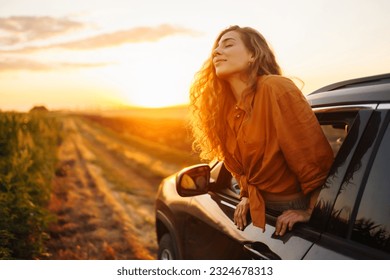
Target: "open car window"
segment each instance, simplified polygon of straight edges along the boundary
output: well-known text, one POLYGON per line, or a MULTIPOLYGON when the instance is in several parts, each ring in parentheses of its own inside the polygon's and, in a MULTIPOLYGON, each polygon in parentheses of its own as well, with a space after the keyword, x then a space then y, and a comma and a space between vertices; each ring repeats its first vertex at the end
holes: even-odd
POLYGON ((336 157, 337 154, 339 150, 347 135, 349 126, 347 123, 341 122, 340 123, 336 123, 322 124, 321 127, 325 135, 326 136, 331 147, 332 148, 334 157, 336 157))
MULTIPOLYGON (((323 131, 332 148, 335 158, 343 143, 348 134, 351 127, 356 117, 358 110, 348 110, 344 111, 340 110, 315 113, 323 131)), ((218 170, 218 174, 217 187, 218 191, 226 195, 239 199, 240 193, 240 188, 238 183, 234 177, 230 173, 222 164, 221 166, 215 169, 218 170)))
POLYGON ((333 151, 334 157, 336 157, 340 148, 344 142, 357 115, 358 110, 349 110, 343 111, 339 109, 331 112, 326 112, 316 113, 316 115, 323 131, 333 151))

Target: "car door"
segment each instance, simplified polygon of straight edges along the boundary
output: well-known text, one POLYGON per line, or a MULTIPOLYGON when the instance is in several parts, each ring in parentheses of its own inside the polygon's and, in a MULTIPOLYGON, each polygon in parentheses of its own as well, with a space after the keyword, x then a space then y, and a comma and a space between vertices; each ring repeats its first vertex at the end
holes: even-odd
POLYGON ((390 132, 389 121, 390 117, 389 104, 382 104, 372 115, 349 164, 341 186, 335 198, 334 205, 326 224, 326 229, 319 240, 311 249, 305 257, 311 259, 390 259, 390 174, 388 166, 390 159, 390 132))
POLYGON ((235 206, 238 202, 238 197, 236 193, 232 192, 228 195, 231 176, 224 167, 222 161, 212 168, 211 177, 215 184, 216 190, 206 194, 192 197, 191 201, 188 208, 188 214, 186 218, 184 234, 184 250, 183 254, 185 259, 243 259, 247 258, 243 250, 242 244, 237 239, 238 230, 234 228, 232 221, 235 206))
MULTIPOLYGON (((238 230, 233 223, 233 216, 235 208, 239 201, 238 189, 236 184, 222 164, 214 169, 216 184, 215 188, 207 194, 195 197, 191 201, 185 236, 186 241, 186 257, 194 259, 230 259, 246 258, 267 259, 303 259, 313 244, 319 240, 321 232, 325 229, 327 219, 318 215, 307 224, 297 224, 292 231, 287 233, 282 237, 274 236, 276 213, 267 212, 267 222, 265 232, 250 223, 243 231, 238 230)), ((351 157, 364 130, 376 105, 366 105, 362 106, 340 106, 332 108, 316 108, 316 114, 323 129, 334 151, 336 157, 335 162, 321 196, 321 201, 327 199, 329 205, 333 202, 342 182, 339 178, 343 177, 351 157)))
POLYGON ((310 228, 299 225, 293 231, 286 234, 282 237, 274 236, 276 216, 272 213, 267 213, 267 221, 265 233, 251 223, 242 231, 238 230, 233 222, 234 209, 239 202, 239 196, 236 190, 234 180, 221 163, 218 179, 219 188, 207 194, 198 196, 192 198, 186 223, 185 238, 185 246, 184 258, 189 259, 302 259, 315 240, 319 238, 318 234, 310 228))

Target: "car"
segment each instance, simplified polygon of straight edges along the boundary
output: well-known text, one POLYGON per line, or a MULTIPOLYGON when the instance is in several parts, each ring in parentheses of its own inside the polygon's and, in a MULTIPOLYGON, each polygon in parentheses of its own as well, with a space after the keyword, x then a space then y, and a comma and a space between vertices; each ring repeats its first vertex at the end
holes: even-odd
POLYGON ((390 259, 390 167, 390 129, 389 125, 390 113, 390 73, 339 82, 319 89, 306 96, 334 152, 334 163, 322 188, 309 222, 296 224, 293 229, 282 236, 275 236, 274 231, 278 214, 267 209, 265 233, 251 223, 242 231, 234 225, 233 216, 236 206, 239 202, 239 186, 222 162, 201 163, 186 168, 162 180, 158 190, 155 204, 156 230, 158 245, 158 259, 193 259, 197 260, 210 259, 321 259, 390 259))

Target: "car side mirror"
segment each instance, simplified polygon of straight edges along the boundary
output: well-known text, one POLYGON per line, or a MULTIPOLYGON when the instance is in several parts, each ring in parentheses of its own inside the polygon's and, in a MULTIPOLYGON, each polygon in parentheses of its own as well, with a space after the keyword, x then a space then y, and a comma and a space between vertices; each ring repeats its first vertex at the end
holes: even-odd
POLYGON ((208 192, 210 183, 210 171, 211 169, 209 165, 205 164, 199 164, 197 165, 191 166, 182 170, 177 174, 176 179, 176 186, 178 194, 183 197, 200 195, 208 192))

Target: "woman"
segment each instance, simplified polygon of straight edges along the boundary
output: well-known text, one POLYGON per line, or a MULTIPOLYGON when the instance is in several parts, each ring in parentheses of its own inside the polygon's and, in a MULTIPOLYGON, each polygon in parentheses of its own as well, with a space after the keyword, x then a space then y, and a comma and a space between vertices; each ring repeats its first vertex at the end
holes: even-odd
POLYGON ((319 187, 323 184, 333 160, 333 154, 330 146, 326 139, 316 118, 304 96, 291 80, 281 76, 281 71, 273 53, 262 35, 253 28, 233 26, 221 32, 214 44, 212 54, 197 74, 190 90, 191 111, 192 115, 191 122, 192 130, 195 138, 193 146, 203 159, 208 160, 218 159, 224 161, 226 167, 240 184, 240 202, 235 210, 234 222, 241 231, 247 224, 246 215, 249 209, 253 224, 265 230, 265 207, 282 212, 276 221, 275 235, 282 235, 297 222, 308 222, 319 191, 319 187))

